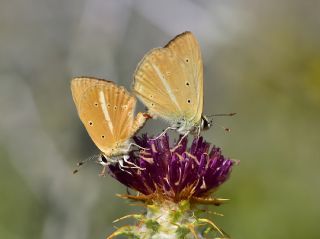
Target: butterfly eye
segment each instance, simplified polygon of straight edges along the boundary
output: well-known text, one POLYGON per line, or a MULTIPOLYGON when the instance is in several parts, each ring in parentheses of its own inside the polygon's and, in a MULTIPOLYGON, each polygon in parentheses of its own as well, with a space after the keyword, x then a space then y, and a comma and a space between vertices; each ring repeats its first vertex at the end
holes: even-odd
POLYGON ((186 86, 189 86, 190 84, 187 80, 186 82, 186 86))
POLYGON ((117 110, 117 106, 114 106, 114 110, 117 110))
POLYGON ((107 163, 107 159, 102 155, 101 156, 101 161, 105 163, 107 163))
POLYGON ((95 107, 98 107, 98 103, 96 101, 94 104, 95 107))
POLYGON ((185 62, 188 63, 189 61, 188 57, 187 59, 186 57, 185 62))
POLYGON ((89 121, 89 125, 92 126, 93 124, 93 122, 91 121, 89 121))
POLYGON ((189 103, 191 103, 191 100, 189 99, 186 101, 189 103))
POLYGON ((107 107, 110 108, 110 104, 107 104, 107 107))
POLYGON ((103 139, 106 137, 103 135, 100 137, 103 139))

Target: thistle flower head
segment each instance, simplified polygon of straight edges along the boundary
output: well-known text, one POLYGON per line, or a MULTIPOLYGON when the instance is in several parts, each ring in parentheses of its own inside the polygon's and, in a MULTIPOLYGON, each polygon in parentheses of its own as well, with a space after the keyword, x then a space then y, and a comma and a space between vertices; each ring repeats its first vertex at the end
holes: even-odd
POLYGON ((156 139, 149 139, 146 134, 141 137, 135 137, 135 143, 146 150, 131 152, 129 158, 121 168, 119 165, 109 165, 109 173, 116 179, 126 186, 139 192, 138 196, 128 195, 121 195, 125 198, 144 201, 147 209, 146 213, 140 214, 133 214, 126 216, 120 219, 132 217, 140 221, 137 225, 121 227, 108 238, 112 238, 121 235, 125 235, 129 238, 174 239, 192 238, 196 239, 213 238, 229 238, 225 232, 208 219, 197 216, 197 209, 193 205, 200 203, 219 205, 225 200, 210 197, 210 194, 220 185, 228 179, 233 165, 233 161, 224 157, 221 153, 220 149, 204 141, 202 137, 194 139, 189 148, 185 138, 170 146, 169 137, 164 135, 156 139))
POLYGON ((150 199, 165 199, 177 202, 188 199, 207 197, 211 193, 228 178, 233 164, 232 160, 226 158, 221 154, 221 150, 215 146, 211 147, 209 143, 205 142, 202 137, 194 139, 189 150, 187 147, 187 140, 186 138, 170 147, 169 139, 168 135, 162 136, 155 140, 147 138, 147 134, 140 137, 135 137, 135 142, 140 146, 146 149, 138 154, 135 152, 130 155, 129 161, 139 167, 133 167, 127 164, 128 168, 122 169, 117 165, 109 165, 111 175, 123 184, 139 192, 150 199))

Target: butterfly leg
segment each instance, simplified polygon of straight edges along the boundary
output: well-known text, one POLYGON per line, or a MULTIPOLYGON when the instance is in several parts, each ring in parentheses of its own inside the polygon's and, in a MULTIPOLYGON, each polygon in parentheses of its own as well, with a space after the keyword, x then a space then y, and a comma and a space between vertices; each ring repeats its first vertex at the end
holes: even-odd
POLYGON ((138 148, 143 150, 147 150, 148 149, 141 146, 139 146, 139 145, 134 143, 130 143, 128 148, 127 151, 130 151, 130 148, 133 146, 139 147, 138 148))
POLYGON ((200 125, 198 128, 198 134, 197 132, 198 139, 200 137, 201 129, 200 125))
POLYGON ((176 145, 179 146, 180 146, 182 141, 183 141, 183 139, 187 137, 190 132, 191 131, 187 131, 181 138, 179 141, 180 142, 176 145))
POLYGON ((103 167, 100 173, 99 172, 99 176, 104 177, 107 175, 105 174, 107 165, 103 165, 103 167))
POLYGON ((142 170, 145 170, 145 168, 142 168, 135 164, 129 161, 128 162, 129 156, 128 155, 124 155, 123 157, 123 161, 130 165, 131 165, 134 167, 130 167, 130 166, 126 168, 134 168, 142 170))
POLYGON ((119 162, 119 169, 131 175, 132 175, 132 173, 124 169, 127 168, 131 168, 127 166, 126 166, 122 163, 125 161, 121 159, 117 162, 119 162))
POLYGON ((165 134, 166 134, 168 130, 175 130, 176 128, 177 127, 172 127, 170 126, 168 127, 160 134, 156 137, 151 140, 156 140, 161 137, 165 134))

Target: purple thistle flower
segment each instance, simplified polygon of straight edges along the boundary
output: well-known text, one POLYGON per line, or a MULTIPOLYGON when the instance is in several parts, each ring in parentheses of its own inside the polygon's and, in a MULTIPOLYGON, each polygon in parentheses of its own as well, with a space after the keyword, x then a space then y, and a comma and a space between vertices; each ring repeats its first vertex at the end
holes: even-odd
POLYGON ((134 139, 137 145, 147 149, 143 151, 130 153, 129 161, 143 169, 135 168, 125 163, 128 168, 120 168, 119 165, 109 165, 109 173, 116 179, 128 187, 136 190, 149 199, 167 199, 176 202, 188 199, 208 197, 216 188, 227 180, 230 174, 234 162, 230 159, 226 159, 221 153, 220 149, 214 146, 210 148, 210 144, 204 141, 202 137, 194 139, 189 150, 187 147, 187 138, 183 139, 180 144, 176 144, 170 147, 169 141, 169 137, 165 135, 154 140, 147 137, 147 134, 134 139))

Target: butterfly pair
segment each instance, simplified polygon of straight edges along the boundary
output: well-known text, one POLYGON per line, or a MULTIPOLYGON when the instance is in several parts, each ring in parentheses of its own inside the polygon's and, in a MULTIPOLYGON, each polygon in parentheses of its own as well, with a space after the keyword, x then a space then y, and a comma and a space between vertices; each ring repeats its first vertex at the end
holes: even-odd
POLYGON ((173 39, 163 48, 154 49, 147 53, 138 66, 134 75, 133 92, 148 108, 148 113, 139 113, 134 117, 136 98, 128 93, 124 88, 120 87, 109 81, 84 77, 74 78, 71 83, 72 95, 80 118, 93 141, 103 154, 100 160, 101 164, 106 165, 110 163, 122 162, 123 156, 127 155, 133 143, 130 142, 131 137, 142 127, 148 118, 159 117, 169 122, 171 129, 175 129, 181 134, 186 135, 191 132, 200 134, 200 130, 210 128, 210 122, 203 114, 203 67, 199 44, 191 32, 184 32, 173 39))

